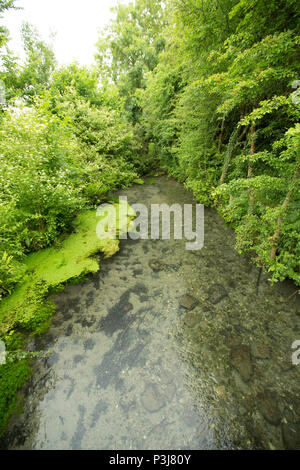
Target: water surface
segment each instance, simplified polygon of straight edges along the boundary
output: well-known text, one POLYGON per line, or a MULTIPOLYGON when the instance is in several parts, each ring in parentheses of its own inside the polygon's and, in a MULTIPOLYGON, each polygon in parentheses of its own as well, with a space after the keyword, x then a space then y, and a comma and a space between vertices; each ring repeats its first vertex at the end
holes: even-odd
MULTIPOLYGON (((57 311, 50 331, 32 345, 38 350, 53 351, 51 357, 34 362, 32 377, 25 390, 23 414, 13 418, 7 437, 7 446, 12 449, 219 449, 300 448, 300 366, 291 365, 292 343, 300 337, 300 312, 294 286, 290 283, 278 284, 272 289, 266 275, 259 276, 259 270, 247 259, 234 250, 234 233, 212 209, 205 209, 205 247, 199 251, 186 251, 184 240, 121 240, 119 253, 110 259, 101 261, 101 271, 82 284, 70 286, 56 297, 57 311), (180 305, 180 298, 186 294, 191 295, 197 304, 189 311, 180 305)), ((117 194, 126 195, 130 203, 181 203, 195 203, 190 192, 172 180, 160 176, 152 185, 136 186, 117 194)))

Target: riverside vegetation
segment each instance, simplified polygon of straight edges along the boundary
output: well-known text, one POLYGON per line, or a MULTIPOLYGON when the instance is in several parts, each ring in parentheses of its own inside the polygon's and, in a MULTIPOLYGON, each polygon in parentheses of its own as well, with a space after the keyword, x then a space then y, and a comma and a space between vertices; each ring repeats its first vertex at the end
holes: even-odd
MULTIPOLYGON (((93 257, 99 250, 110 256, 118 250, 118 240, 106 244, 95 238, 95 208, 106 199, 109 192, 141 181, 141 176, 161 168, 191 189, 199 202, 213 206, 236 231, 236 248, 241 253, 249 253, 257 265, 269 273, 271 283, 288 278, 300 286, 300 184, 300 108, 297 87, 299 83, 299 9, 297 0, 169 0, 138 0, 115 8, 115 17, 98 39, 95 66, 83 67, 76 63, 58 68, 51 46, 42 40, 32 25, 24 24, 22 29, 25 57, 21 62, 9 48, 9 34, 3 25, 0 30, 1 80, 6 97, 1 103, 0 128, 0 339, 4 341, 8 352, 6 365, 0 365, 0 434, 4 431, 10 416, 18 406, 17 392, 30 374, 29 360, 31 353, 25 350, 28 335, 42 334, 49 325, 56 307, 46 300, 49 293, 60 288, 69 280, 75 281, 100 267, 93 257)), ((0 0, 0 14, 15 6, 13 0, 0 0)))

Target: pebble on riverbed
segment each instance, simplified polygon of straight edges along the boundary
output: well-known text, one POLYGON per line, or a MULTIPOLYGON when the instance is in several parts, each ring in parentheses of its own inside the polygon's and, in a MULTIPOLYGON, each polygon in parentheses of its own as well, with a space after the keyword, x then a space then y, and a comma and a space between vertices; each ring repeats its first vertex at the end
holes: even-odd
POLYGON ((212 304, 216 304, 218 303, 222 300, 228 295, 227 292, 224 287, 220 284, 215 284, 211 286, 208 292, 208 302, 209 300, 212 304))
POLYGON ((238 371, 244 382, 248 382, 252 375, 252 364, 251 360, 250 349, 247 345, 240 344, 238 345, 232 346, 231 351, 230 357, 231 359, 231 363, 236 370, 238 371))
POLYGON ((259 342, 260 341, 255 341, 255 342, 251 344, 251 353, 254 358, 261 359, 269 359, 270 357, 270 350, 268 346, 263 343, 259 342))
POLYGON ((179 305, 185 309, 187 310, 191 310, 195 308, 198 304, 198 300, 196 299, 192 296, 188 294, 186 294, 179 298, 179 305))
POLYGON ((276 393, 266 389, 264 391, 257 394, 257 400, 258 408, 263 417, 271 424, 276 426, 280 424, 281 420, 281 416, 279 408, 277 402, 277 397, 276 393))
POLYGON ((152 270, 156 272, 161 271, 163 271, 165 269, 166 265, 162 260, 158 259, 151 259, 149 262, 149 266, 152 270))
POLYGON ((185 322, 189 327, 194 328, 200 321, 200 317, 199 312, 195 311, 196 312, 190 311, 186 314, 185 318, 185 322))
POLYGON ((160 409, 164 407, 166 403, 165 402, 164 398, 156 384, 151 384, 151 383, 146 385, 145 389, 141 397, 141 402, 145 409, 151 413, 159 411, 160 409))

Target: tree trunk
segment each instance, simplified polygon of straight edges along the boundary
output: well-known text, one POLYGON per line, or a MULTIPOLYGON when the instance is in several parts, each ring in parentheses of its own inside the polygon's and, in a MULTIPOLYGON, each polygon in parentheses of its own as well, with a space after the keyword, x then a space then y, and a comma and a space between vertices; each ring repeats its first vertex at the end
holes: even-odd
POLYGON ((225 118, 223 118, 221 127, 221 131, 219 136, 218 147, 218 153, 220 153, 222 144, 223 135, 225 122, 225 118))
MULTIPOLYGON (((255 151, 255 140, 256 136, 255 131, 255 126, 256 125, 252 124, 251 129, 251 147, 249 159, 248 164, 248 172, 247 177, 251 179, 253 169, 253 165, 252 156, 254 155, 255 151)), ((249 186, 249 213, 253 213, 254 205, 254 198, 253 193, 251 188, 249 186)))
POLYGON ((237 146, 241 141, 247 132, 248 126, 246 126, 241 135, 237 138, 236 138, 238 133, 238 129, 235 129, 231 135, 229 141, 227 150, 227 154, 224 161, 222 173, 220 180, 220 185, 224 184, 226 179, 228 167, 229 167, 233 153, 233 152, 237 146))
POLYGON ((238 132, 238 128, 235 128, 231 135, 228 143, 227 150, 223 166, 222 174, 220 180, 220 185, 224 184, 227 174, 228 168, 230 164, 233 152, 235 148, 236 144, 236 139, 238 132))

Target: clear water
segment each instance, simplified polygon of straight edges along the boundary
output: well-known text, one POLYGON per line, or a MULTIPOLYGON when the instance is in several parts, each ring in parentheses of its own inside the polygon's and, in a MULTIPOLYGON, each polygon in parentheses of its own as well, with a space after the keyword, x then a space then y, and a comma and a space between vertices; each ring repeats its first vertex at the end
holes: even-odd
MULTIPOLYGON (((54 351, 48 359, 35 360, 32 378, 24 391, 24 412, 13 419, 5 441, 9 449, 214 449, 293 448, 299 444, 300 400, 300 366, 291 365, 292 343, 300 337, 299 303, 292 284, 286 283, 270 287, 267 276, 263 274, 258 283, 259 271, 251 262, 234 250, 234 233, 212 209, 205 209, 205 247, 200 251, 186 251, 185 241, 163 240, 121 241, 120 252, 111 259, 101 261, 101 271, 82 284, 70 286, 56 297, 57 311, 50 331, 32 344, 36 350, 54 351), (179 298, 188 293, 198 300, 197 306, 189 311, 179 306, 179 298), (152 260, 162 260, 162 271, 153 271, 152 260)), ((161 176, 152 184, 136 186, 119 194, 127 195, 130 203, 192 203, 194 198, 180 184, 161 176)))

